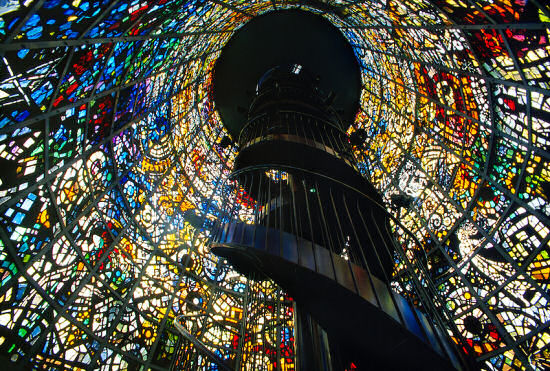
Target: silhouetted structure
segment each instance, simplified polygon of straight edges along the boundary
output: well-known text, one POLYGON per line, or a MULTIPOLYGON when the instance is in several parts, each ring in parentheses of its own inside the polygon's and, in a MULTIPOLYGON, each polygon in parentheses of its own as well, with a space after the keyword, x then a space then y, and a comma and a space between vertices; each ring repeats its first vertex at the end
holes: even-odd
MULTIPOLYGON (((242 121, 238 139, 239 152, 223 198, 227 200, 212 240, 212 252, 226 258, 242 273, 252 278, 271 278, 296 299, 296 324, 297 364, 300 369, 342 369, 353 364, 367 367, 449 368, 454 361, 458 365, 441 329, 433 325, 427 316, 391 290, 394 265, 407 259, 394 240, 389 215, 382 205, 382 198, 356 168, 349 138, 345 131, 347 127, 333 106, 336 93, 332 89, 326 92, 319 87, 323 77, 311 74, 308 67, 298 63, 274 66, 265 72, 258 82, 246 116, 242 121)), ((437 316, 430 303, 422 302, 423 308, 431 316, 437 316)), ((403 284, 421 285, 410 278, 401 278, 403 284)), ((235 130, 239 125, 229 118, 229 126, 235 130)), ((231 59, 222 56, 222 63, 231 64, 231 59)), ((424 289, 408 287, 410 292, 424 289)), ((401 228, 395 220, 395 228, 401 228)))

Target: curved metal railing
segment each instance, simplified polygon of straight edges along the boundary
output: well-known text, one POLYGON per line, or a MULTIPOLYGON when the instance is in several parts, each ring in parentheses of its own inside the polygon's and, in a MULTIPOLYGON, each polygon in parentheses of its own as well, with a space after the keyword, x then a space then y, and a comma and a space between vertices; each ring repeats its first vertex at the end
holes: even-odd
MULTIPOLYGON (((357 189, 325 175, 292 166, 263 165, 244 168, 232 173, 225 183, 222 199, 226 200, 222 208, 212 240, 216 241, 224 226, 230 223, 242 223, 277 230, 324 247, 334 255, 361 267, 368 272, 369 277, 373 276, 386 282, 386 290, 390 293, 396 313, 401 313, 400 304, 393 293, 401 295, 428 318, 437 334, 445 333, 445 339, 450 333, 459 343, 451 342, 460 357, 462 347, 468 349, 469 345, 463 340, 445 305, 445 298, 441 297, 428 269, 426 254, 417 238, 395 217, 386 210, 384 206, 368 195, 357 189), (392 263, 391 273, 383 266, 389 258, 392 263)), ((442 348, 448 348, 448 344, 439 339, 442 348)), ((464 358, 462 364, 469 364, 468 360, 464 358)), ((416 315, 418 323, 424 321, 416 315)))
POLYGON ((351 147, 346 133, 339 127, 327 120, 322 119, 311 114, 288 110, 278 110, 278 116, 273 117, 264 113, 253 118, 248 121, 241 131, 239 137, 239 146, 243 149, 262 140, 267 140, 274 135, 288 135, 299 138, 317 144, 316 147, 330 149, 339 157, 349 162, 350 167, 354 162, 351 147))

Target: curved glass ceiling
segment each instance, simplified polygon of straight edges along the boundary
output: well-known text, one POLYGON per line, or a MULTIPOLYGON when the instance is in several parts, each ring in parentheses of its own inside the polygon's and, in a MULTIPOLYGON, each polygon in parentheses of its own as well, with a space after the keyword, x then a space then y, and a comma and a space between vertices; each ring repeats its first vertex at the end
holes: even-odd
POLYGON ((221 49, 235 30, 256 15, 281 8, 299 8, 321 14, 335 24, 352 44, 362 69, 362 106, 349 130, 364 141, 353 148, 362 172, 382 192, 388 207, 423 243, 431 272, 458 328, 485 369, 544 369, 550 367, 549 349, 550 211, 550 6, 542 0, 233 1, 109 1, 9 0, 0 2, 0 198, 0 351, 3 359, 25 367, 73 368, 96 367, 168 367, 180 343, 172 324, 176 316, 203 310, 206 315, 197 320, 198 336, 222 357, 233 358, 236 343, 256 340, 238 338, 248 298, 276 298, 292 329, 292 317, 285 297, 272 294, 276 289, 249 282, 207 252, 206 242, 221 203, 222 183, 232 166, 235 150, 219 145, 226 134, 212 102, 212 69, 221 49))

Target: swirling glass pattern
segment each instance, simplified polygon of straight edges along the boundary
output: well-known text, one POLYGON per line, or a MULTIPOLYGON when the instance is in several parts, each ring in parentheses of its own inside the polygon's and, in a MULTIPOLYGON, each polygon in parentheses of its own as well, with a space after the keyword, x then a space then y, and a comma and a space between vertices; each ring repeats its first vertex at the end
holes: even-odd
MULTIPOLYGON (((248 1, 130 0, 114 1, 8 0, 0 2, 0 352, 2 360, 26 368, 169 368, 180 347, 189 346, 172 326, 175 317, 185 313, 190 331, 222 359, 235 360, 241 351, 241 366, 294 369, 291 299, 268 284, 248 281, 207 251, 207 241, 224 199, 220 198, 236 152, 222 140, 227 136, 212 99, 212 70, 221 49, 235 31, 254 16, 278 9, 298 8, 322 15, 338 27, 352 45, 362 70, 361 107, 347 133, 362 139, 353 146, 360 170, 382 193, 387 207, 422 243, 431 272, 452 319, 482 367, 489 370, 550 368, 549 295, 550 259, 550 6, 543 0, 520 0, 248 1), (285 319, 279 333, 254 337, 262 326, 278 316, 285 319), (278 304, 264 308, 250 303, 265 300, 278 304), (260 357, 250 349, 272 349, 260 357)), ((202 357, 195 366, 214 367, 202 357)))

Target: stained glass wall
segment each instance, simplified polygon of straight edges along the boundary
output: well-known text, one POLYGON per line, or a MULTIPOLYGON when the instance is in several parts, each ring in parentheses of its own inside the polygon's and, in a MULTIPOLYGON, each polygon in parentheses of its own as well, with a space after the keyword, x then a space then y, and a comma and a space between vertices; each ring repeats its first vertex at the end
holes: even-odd
MULTIPOLYGON (((181 339, 171 324, 177 315, 202 313, 200 336, 220 356, 230 360, 238 349, 244 349, 245 365, 255 360, 246 353, 256 345, 234 334, 246 334, 245 298, 265 298, 261 284, 250 283, 207 252, 206 242, 220 205, 223 181, 232 165, 235 150, 219 145, 225 133, 212 101, 212 69, 221 49, 237 28, 256 15, 282 8, 301 8, 324 16, 338 26, 353 46, 362 69, 361 109, 349 130, 365 140, 354 148, 361 170, 384 195, 388 208, 423 242, 428 264, 451 316, 471 346, 471 352, 485 369, 544 369, 549 367, 550 191, 550 6, 543 0, 213 1, 6 0, 0 2, 0 281, 0 350, 2 361, 29 368, 135 367, 168 368, 181 339)), ((266 308, 249 312, 251 316, 274 316, 266 308)), ((266 370, 275 366, 272 358, 261 358, 266 370)), ((291 316, 288 305, 277 305, 282 314, 291 316)), ((283 295, 276 302, 287 303, 283 295)))

